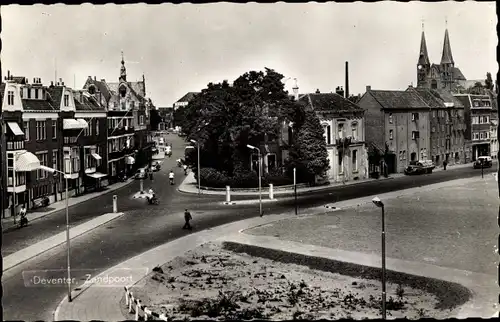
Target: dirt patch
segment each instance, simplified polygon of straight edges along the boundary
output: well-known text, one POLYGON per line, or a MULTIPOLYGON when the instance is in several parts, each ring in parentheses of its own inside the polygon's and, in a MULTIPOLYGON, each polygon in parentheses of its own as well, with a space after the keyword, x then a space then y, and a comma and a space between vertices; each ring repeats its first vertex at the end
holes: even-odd
MULTIPOLYGON (((132 288, 135 297, 154 312, 163 313, 174 320, 193 319, 264 319, 281 320, 298 319, 381 318, 381 287, 379 281, 348 276, 314 269, 304 266, 279 262, 242 253, 236 253, 226 249, 217 243, 207 243, 155 269, 146 279, 145 286, 132 288)), ((387 283, 387 317, 414 319, 424 317, 443 318, 449 317, 449 311, 437 309, 439 301, 435 295, 425 291, 397 284, 387 283)), ((130 318, 123 304, 122 306, 125 317, 130 318)))

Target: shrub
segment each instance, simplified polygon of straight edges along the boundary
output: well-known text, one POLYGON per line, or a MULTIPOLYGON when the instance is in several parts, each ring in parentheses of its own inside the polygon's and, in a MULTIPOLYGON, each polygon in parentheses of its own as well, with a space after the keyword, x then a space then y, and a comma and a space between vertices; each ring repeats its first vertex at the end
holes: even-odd
POLYGON ((231 187, 240 188, 253 188, 258 187, 258 174, 254 171, 249 171, 251 172, 238 173, 234 176, 232 177, 230 181, 230 185, 231 187))
POLYGON ((200 182, 202 186, 204 186, 216 188, 222 188, 226 186, 226 185, 230 185, 230 179, 223 173, 213 168, 202 168, 200 171, 200 182))

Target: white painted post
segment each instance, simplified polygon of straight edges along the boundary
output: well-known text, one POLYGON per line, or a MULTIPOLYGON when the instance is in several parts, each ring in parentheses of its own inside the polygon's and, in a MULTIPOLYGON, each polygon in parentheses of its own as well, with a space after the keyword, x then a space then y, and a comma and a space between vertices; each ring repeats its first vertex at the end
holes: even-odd
POLYGON ((135 321, 139 321, 139 315, 140 305, 140 301, 138 298, 136 301, 135 317, 135 321))
POLYGON ((129 313, 132 313, 132 304, 134 301, 133 292, 130 292, 129 308, 129 313))
POLYGON ((113 213, 117 213, 117 195, 113 195, 113 213))
POLYGON ((125 303, 128 307, 129 301, 129 293, 128 288, 125 288, 125 292, 126 294, 125 299, 126 297, 126 303, 125 303))
POLYGON ((271 200, 274 199, 273 188, 273 184, 269 184, 269 197, 271 200))
POLYGON ((140 179, 140 193, 143 194, 144 193, 143 184, 143 179, 140 179))
POLYGON ((226 202, 229 203, 231 202, 230 191, 230 186, 226 186, 226 202))
POLYGON ((148 313, 149 311, 146 306, 144 309, 144 321, 147 321, 148 319, 148 313))

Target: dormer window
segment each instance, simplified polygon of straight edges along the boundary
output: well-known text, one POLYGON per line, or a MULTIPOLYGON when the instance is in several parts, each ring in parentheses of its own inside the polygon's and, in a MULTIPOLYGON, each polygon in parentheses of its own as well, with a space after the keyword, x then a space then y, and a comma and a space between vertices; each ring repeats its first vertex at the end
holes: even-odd
POLYGON ((93 86, 90 86, 88 90, 90 94, 93 94, 91 95, 95 94, 95 86, 91 85, 93 86))
POLYGON ((69 96, 70 95, 66 94, 64 96, 64 106, 67 106, 65 107, 69 106, 69 96))

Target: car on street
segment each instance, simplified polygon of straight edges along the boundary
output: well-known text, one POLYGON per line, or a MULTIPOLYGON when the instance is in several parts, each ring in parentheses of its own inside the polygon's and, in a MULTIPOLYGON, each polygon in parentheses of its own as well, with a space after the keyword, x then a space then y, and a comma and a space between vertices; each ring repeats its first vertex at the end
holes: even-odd
POLYGON ((161 166, 159 162, 157 161, 156 161, 152 163, 151 168, 152 171, 155 172, 159 171, 161 168, 161 166))
POLYGON ((489 168, 492 167, 492 158, 489 156, 481 156, 477 158, 478 159, 474 162, 473 167, 475 169, 481 169, 481 167, 485 168, 489 168))
POLYGON ((430 160, 423 160, 421 161, 416 161, 410 162, 410 164, 404 171, 405 175, 417 175, 421 174, 432 173, 432 172, 435 167, 434 163, 430 160))
POLYGON ((135 179, 142 179, 146 178, 147 174, 146 172, 146 168, 140 168, 142 169, 138 169, 135 175, 135 179))

